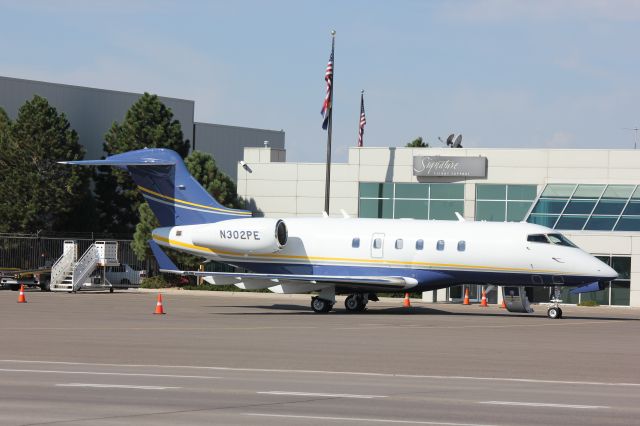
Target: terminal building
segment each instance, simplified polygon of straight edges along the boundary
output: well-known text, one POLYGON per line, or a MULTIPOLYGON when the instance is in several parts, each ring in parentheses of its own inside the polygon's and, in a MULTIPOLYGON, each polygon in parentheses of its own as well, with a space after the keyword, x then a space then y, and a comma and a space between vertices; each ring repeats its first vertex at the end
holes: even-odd
MULTIPOLYGON (((640 166, 640 150, 580 149, 388 148, 350 148, 347 163, 333 164, 331 168, 331 190, 330 215, 375 218, 407 218, 433 220, 456 220, 456 211, 467 220, 486 221, 524 221, 541 224, 560 231, 585 250, 597 256, 610 265, 620 274, 618 278, 601 291, 572 296, 565 288, 563 295, 564 303, 577 303, 592 300, 601 305, 640 307, 640 166)), ((237 164, 238 192, 264 215, 271 217, 304 216, 321 216, 324 209, 325 163, 289 163, 284 149, 268 148, 244 148, 244 164, 237 164)), ((462 296, 461 285, 422 294, 425 301, 458 301, 462 296)), ((528 296, 534 302, 548 302, 549 290, 528 288, 528 296)), ((480 287, 468 286, 472 298, 478 298, 480 287)), ((490 294, 490 302, 500 300, 495 291, 490 294)))

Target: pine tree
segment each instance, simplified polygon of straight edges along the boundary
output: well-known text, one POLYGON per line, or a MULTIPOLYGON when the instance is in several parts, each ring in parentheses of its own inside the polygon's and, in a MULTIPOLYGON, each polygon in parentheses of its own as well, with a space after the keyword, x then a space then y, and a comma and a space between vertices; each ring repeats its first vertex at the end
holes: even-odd
POLYGON ((77 133, 72 129, 64 114, 60 114, 43 98, 37 95, 21 107, 14 123, 9 122, 5 114, 0 114, 0 136, 1 140, 0 161, 3 177, 0 183, 0 215, 2 219, 0 227, 6 231, 32 233, 40 230, 51 231, 70 231, 83 230, 87 227, 84 219, 79 222, 79 218, 93 217, 93 212, 86 212, 86 202, 90 199, 89 186, 90 173, 87 169, 56 164, 58 161, 83 159, 84 149, 79 143, 77 133))
MULTIPOLYGON (((11 123, 11 121, 6 113, 4 109, 0 108, 0 194, 7 183, 6 184, 8 164, 5 161, 3 153, 7 152, 9 144, 8 140, 11 123)), ((8 203, 12 203, 11 198, 0 198, 0 212, 4 212, 9 208, 8 203)), ((9 224, 4 220, 0 220, 0 232, 7 232, 9 224)))
MULTIPOLYGON (((244 204, 242 199, 238 197, 235 183, 222 171, 218 169, 212 155, 194 150, 185 160, 185 164, 191 174, 218 202, 227 207, 234 208, 243 208, 244 204)), ((139 208, 140 221, 136 227, 132 246, 136 256, 142 261, 150 254, 147 242, 151 237, 151 231, 160 226, 147 203, 142 203, 139 208)), ((200 262, 200 258, 177 252, 171 253, 178 263, 184 267, 194 268, 200 262)))
POLYGON ((204 188, 208 192, 221 204, 227 207, 234 208, 244 208, 244 203, 238 196, 236 186, 232 179, 218 168, 213 157, 210 154, 199 151, 193 151, 185 160, 185 164, 191 174, 204 188))
MULTIPOLYGON (((176 151, 184 158, 188 153, 190 145, 189 140, 184 140, 180 122, 174 119, 172 111, 161 102, 157 95, 145 94, 129 108, 122 124, 114 123, 105 136, 104 150, 109 156, 128 151, 146 148, 167 148, 176 151)), ((139 220, 138 215, 138 210, 143 201, 129 175, 124 171, 113 168, 99 168, 94 178, 96 185, 95 189, 98 209, 100 213, 100 228, 106 232, 131 234, 139 220)))

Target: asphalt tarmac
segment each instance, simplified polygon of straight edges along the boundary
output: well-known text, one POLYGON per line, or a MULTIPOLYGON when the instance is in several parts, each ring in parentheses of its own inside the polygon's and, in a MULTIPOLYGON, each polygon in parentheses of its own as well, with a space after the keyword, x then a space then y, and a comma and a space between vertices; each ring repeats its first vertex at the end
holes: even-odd
POLYGON ((413 308, 401 308, 402 299, 372 303, 366 313, 349 315, 341 306, 325 316, 310 312, 308 296, 192 294, 185 292, 167 292, 164 298, 165 315, 153 315, 157 295, 137 292, 58 294, 27 291, 27 304, 18 304, 16 292, 0 291, 0 425, 167 425, 182 424, 267 425, 352 425, 375 424, 440 425, 640 425, 640 309, 564 307, 564 320, 549 320, 542 305, 533 315, 510 314, 495 307, 414 304, 413 308))

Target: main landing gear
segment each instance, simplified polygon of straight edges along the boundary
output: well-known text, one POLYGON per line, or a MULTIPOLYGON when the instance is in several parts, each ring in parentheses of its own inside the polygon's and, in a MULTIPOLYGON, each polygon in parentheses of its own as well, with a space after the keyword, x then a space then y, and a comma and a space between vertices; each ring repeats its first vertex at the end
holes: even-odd
POLYGON ((328 300, 323 299, 318 296, 312 298, 311 303, 311 307, 315 313, 328 313, 333 307, 334 303, 333 303, 328 300))
POLYGON ((345 300, 345 307, 348 312, 361 312, 365 310, 368 302, 368 294, 357 293, 348 296, 345 300))
POLYGON ((335 287, 331 286, 322 289, 318 296, 312 297, 311 302, 311 307, 315 313, 328 313, 333 307, 335 303, 335 287))
POLYGON ((554 286, 553 291, 553 295, 550 301, 553 305, 548 308, 547 315, 550 319, 561 319, 563 314, 561 309, 559 305, 562 301, 560 298, 561 294, 560 288, 558 286, 554 286))

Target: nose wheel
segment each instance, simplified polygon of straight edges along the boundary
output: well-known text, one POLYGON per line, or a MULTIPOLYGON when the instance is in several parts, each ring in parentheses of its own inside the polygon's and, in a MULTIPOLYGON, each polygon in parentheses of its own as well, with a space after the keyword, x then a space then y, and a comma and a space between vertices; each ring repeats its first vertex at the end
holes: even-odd
POLYGON ((560 307, 556 307, 552 306, 553 307, 548 308, 547 315, 550 319, 561 319, 562 317, 562 310, 560 307))
POLYGON ((562 310, 559 305, 563 301, 560 299, 561 295, 560 287, 554 285, 553 295, 550 301, 552 304, 547 311, 547 316, 551 319, 561 319, 563 314, 562 310))

